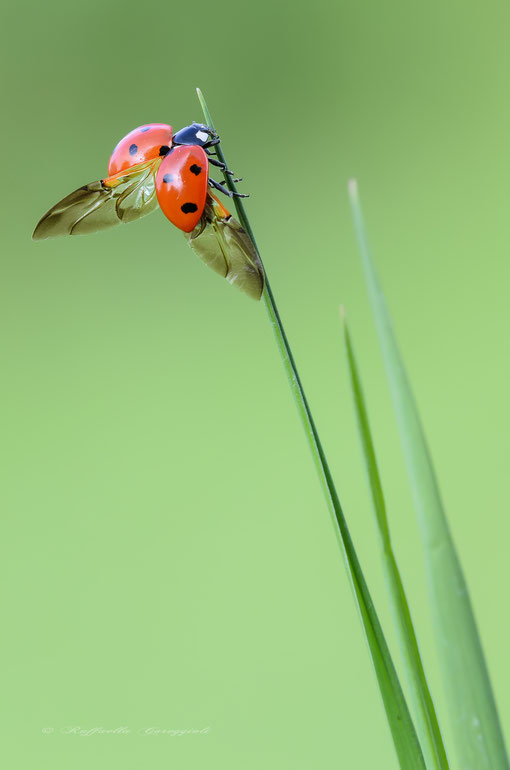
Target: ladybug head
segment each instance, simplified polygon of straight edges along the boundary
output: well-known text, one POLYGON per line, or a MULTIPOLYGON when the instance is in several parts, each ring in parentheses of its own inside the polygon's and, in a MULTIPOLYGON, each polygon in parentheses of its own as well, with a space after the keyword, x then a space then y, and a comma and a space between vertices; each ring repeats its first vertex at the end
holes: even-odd
POLYGON ((215 140, 217 136, 216 132, 206 125, 194 122, 190 125, 178 131, 173 138, 173 144, 178 145, 198 145, 203 147, 208 146, 212 143, 215 144, 215 140))

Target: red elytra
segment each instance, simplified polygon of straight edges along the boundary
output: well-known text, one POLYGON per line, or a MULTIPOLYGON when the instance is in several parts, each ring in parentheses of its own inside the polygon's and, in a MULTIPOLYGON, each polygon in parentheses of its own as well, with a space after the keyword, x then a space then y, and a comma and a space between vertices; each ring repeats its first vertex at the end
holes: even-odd
POLYGON ((108 176, 112 176, 128 168, 148 160, 154 159, 164 154, 172 145, 172 128, 169 124, 151 123, 139 127, 130 132, 117 144, 110 158, 108 168, 108 176))
POLYGON ((208 158, 203 148, 197 145, 181 145, 173 148, 162 161, 156 176, 156 190, 158 201, 163 212, 172 223, 181 230, 187 233, 191 232, 199 222, 203 212, 207 196, 208 186, 208 158))

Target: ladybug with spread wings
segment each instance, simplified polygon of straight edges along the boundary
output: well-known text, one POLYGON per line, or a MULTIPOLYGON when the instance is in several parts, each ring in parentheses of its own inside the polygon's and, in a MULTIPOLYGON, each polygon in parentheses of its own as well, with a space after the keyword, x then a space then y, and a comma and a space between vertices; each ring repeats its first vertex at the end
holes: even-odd
POLYGON ((214 147, 220 140, 215 131, 206 125, 194 123, 173 135, 171 125, 155 123, 144 125, 132 131, 119 142, 110 158, 107 177, 77 189, 54 206, 41 218, 32 236, 37 240, 62 235, 86 234, 141 218, 159 206, 167 218, 184 233, 192 249, 210 267, 253 298, 260 299, 264 286, 264 272, 258 255, 249 236, 213 193, 212 188, 229 196, 248 197, 232 191, 209 177, 209 164, 220 168, 225 174, 233 174, 214 154, 214 147))

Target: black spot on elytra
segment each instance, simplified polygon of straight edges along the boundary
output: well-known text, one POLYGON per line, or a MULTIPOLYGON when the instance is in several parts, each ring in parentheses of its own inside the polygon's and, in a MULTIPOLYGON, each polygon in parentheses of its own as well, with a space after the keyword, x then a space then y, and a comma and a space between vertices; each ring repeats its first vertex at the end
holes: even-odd
POLYGON ((141 130, 141 132, 146 132, 150 130, 150 126, 146 126, 148 127, 143 127, 141 130))
POLYGON ((163 176, 163 182, 166 183, 170 183, 174 181, 174 175, 169 173, 168 173, 163 176))
POLYGON ((134 143, 130 145, 129 150, 130 155, 134 155, 136 154, 138 150, 138 146, 134 143))
POLYGON ((196 164, 194 164, 190 166, 190 172, 197 176, 201 173, 202 169, 201 167, 196 164))
POLYGON ((191 202, 187 202, 181 206, 181 211, 186 214, 196 212, 198 208, 196 204, 191 202))
POLYGON ((162 145, 164 146, 161 146, 159 152, 159 156, 166 156, 170 151, 170 147, 166 145, 162 145))

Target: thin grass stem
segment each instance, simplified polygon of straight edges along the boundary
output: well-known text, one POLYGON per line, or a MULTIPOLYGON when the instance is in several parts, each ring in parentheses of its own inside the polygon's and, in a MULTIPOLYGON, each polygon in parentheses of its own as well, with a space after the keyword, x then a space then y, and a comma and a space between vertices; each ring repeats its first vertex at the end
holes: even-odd
MULTIPOLYGON (((402 689, 356 554, 342 509, 294 359, 266 273, 266 282, 263 297, 288 378, 304 427, 337 535, 344 557, 363 625, 400 766, 406 770, 425 770, 423 755, 402 689)), ((240 222, 248 233, 258 251, 255 239, 241 199, 235 197, 234 201, 240 222)), ((214 124, 201 91, 196 89, 207 125, 214 129, 214 124)), ((232 192, 236 191, 235 183, 225 174, 225 183, 232 192)), ((216 147, 218 158, 226 164, 221 144, 216 147)))

